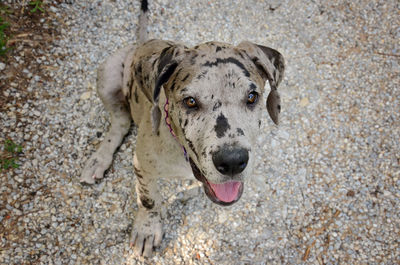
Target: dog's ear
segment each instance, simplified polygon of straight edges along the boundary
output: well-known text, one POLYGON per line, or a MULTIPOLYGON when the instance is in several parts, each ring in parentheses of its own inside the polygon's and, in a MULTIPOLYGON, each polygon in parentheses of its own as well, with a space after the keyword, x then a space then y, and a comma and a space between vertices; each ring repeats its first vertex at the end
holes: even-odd
POLYGON ((266 82, 268 79, 271 89, 271 90, 268 96, 266 105, 269 115, 276 125, 279 123, 279 115, 281 108, 280 97, 277 88, 281 82, 283 78, 284 74, 285 65, 283 56, 277 51, 271 48, 249 42, 243 42, 238 45, 239 49, 240 47, 247 54, 256 66, 260 74, 266 82))
POLYGON ((158 102, 159 102, 159 96, 162 88, 164 84, 168 82, 178 65, 180 60, 179 52, 179 48, 172 46, 170 46, 162 50, 158 59, 158 68, 157 66, 158 73, 158 77, 157 77, 153 93, 153 106, 151 112, 152 125, 153 129, 153 133, 158 133, 161 117, 161 113, 158 102))
POLYGON ((165 68, 159 76, 156 82, 153 95, 153 104, 151 116, 152 120, 152 125, 153 133, 157 134, 158 132, 159 127, 161 118, 161 112, 159 106, 159 95, 161 91, 161 87, 167 82, 172 75, 176 68, 178 64, 177 62, 171 62, 170 64, 165 67, 165 68))

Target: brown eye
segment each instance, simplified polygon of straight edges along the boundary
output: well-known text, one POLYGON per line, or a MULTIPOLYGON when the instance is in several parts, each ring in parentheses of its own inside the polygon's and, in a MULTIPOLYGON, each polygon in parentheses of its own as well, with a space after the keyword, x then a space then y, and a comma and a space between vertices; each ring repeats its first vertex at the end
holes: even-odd
POLYGON ((197 104, 195 99, 192 97, 188 97, 184 99, 184 103, 187 107, 191 109, 193 108, 197 108, 197 104))
POLYGON ((250 105, 256 103, 258 98, 258 93, 254 91, 252 92, 250 92, 248 96, 247 103, 248 104, 250 105))

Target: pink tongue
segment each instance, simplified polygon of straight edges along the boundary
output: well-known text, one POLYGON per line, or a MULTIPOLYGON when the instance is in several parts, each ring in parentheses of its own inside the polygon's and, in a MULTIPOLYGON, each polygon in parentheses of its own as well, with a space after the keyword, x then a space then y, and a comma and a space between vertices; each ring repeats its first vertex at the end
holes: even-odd
POLYGON ((222 201, 225 202, 231 202, 237 198, 238 196, 239 190, 241 186, 241 182, 233 181, 232 182, 228 182, 220 184, 214 184, 210 182, 209 183, 217 198, 222 201))

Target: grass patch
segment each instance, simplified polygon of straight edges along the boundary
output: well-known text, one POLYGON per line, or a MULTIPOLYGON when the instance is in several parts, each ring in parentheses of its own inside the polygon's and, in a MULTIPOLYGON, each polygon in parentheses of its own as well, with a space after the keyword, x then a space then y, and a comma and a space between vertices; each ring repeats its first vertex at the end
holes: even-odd
POLYGON ((10 49, 11 48, 7 48, 8 37, 5 32, 5 31, 10 25, 9 23, 4 20, 2 16, 0 16, 0 56, 5 56, 5 55, 10 49))
POLYGON ((36 1, 32 1, 28 4, 33 7, 30 11, 32 13, 34 13, 38 11, 38 10, 42 12, 46 12, 45 11, 42 7, 43 2, 40 0, 34 0, 36 1))
POLYGON ((19 168, 18 160, 18 156, 22 153, 23 148, 22 146, 15 143, 11 140, 7 139, 4 143, 4 151, 0 156, 0 172, 4 170, 7 170, 11 168, 15 168, 13 169, 19 168))

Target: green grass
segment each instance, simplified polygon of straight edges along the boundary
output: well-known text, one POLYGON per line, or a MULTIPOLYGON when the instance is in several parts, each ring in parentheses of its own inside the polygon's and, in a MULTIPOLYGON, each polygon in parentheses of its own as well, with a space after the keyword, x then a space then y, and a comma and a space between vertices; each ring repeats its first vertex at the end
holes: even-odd
POLYGON ((45 11, 42 7, 43 2, 40 0, 34 0, 36 1, 32 1, 28 4, 31 6, 33 6, 33 9, 30 10, 31 13, 34 13, 38 11, 38 10, 42 12, 46 12, 45 11))
POLYGON ((3 17, 0 16, 0 56, 5 56, 5 55, 10 49, 11 48, 7 48, 8 36, 6 36, 5 31, 9 26, 10 26, 8 22, 4 21, 3 17))
POLYGON ((19 154, 22 153, 22 146, 15 143, 11 140, 7 139, 4 143, 4 150, 3 154, 0 155, 0 172, 4 170, 7 170, 11 168, 19 168, 19 164, 17 163, 19 154))

